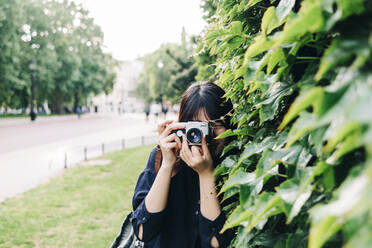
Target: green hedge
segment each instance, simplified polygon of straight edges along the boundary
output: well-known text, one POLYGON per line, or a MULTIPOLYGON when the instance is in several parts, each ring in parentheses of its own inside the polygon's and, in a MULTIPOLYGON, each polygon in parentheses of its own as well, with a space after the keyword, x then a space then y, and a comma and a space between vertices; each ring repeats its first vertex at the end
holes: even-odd
POLYGON ((227 91, 226 95, 234 102, 235 110, 232 119, 238 129, 228 131, 221 136, 236 136, 236 140, 229 144, 224 150, 239 149, 239 153, 226 158, 215 172, 225 178, 221 190, 226 198, 236 199, 225 208, 229 216, 224 229, 237 227, 237 235, 231 247, 372 247, 372 59, 372 7, 368 0, 280 0, 227 0, 213 2, 219 6, 203 39, 202 51, 207 51, 217 59, 212 63, 216 68, 214 76, 227 91))

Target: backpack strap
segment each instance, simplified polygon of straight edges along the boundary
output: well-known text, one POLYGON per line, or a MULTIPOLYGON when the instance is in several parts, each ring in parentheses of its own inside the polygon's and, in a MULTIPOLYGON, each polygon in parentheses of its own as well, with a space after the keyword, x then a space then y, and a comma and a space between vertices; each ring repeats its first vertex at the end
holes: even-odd
POLYGON ((157 174, 161 166, 162 155, 161 150, 159 146, 157 146, 157 151, 155 157, 155 162, 154 167, 156 174, 157 174))

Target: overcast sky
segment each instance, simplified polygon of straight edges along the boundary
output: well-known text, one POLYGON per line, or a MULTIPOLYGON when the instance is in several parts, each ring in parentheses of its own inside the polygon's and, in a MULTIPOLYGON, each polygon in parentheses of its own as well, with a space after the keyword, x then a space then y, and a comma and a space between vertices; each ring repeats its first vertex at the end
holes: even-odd
POLYGON ((155 51, 162 43, 171 42, 180 42, 182 27, 185 27, 187 33, 192 34, 199 34, 206 24, 202 18, 202 11, 199 6, 201 1, 197 0, 131 0, 72 0, 78 3, 83 3, 83 6, 90 11, 90 15, 94 18, 96 23, 102 28, 105 36, 105 44, 107 51, 112 52, 115 58, 122 60, 131 60, 147 53, 155 51))

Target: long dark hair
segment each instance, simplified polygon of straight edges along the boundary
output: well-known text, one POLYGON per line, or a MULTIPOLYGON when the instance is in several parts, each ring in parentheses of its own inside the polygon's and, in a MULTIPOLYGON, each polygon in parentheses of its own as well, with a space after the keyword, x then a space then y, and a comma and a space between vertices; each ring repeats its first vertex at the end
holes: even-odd
POLYGON ((231 101, 224 97, 225 93, 224 90, 217 85, 211 82, 200 82, 202 83, 193 84, 186 90, 181 99, 180 106, 180 110, 178 118, 178 122, 185 122, 197 119, 199 112, 203 110, 210 120, 221 120, 226 128, 230 128, 230 115, 232 111, 233 107, 231 101))
MULTIPOLYGON (((227 129, 231 128, 230 118, 233 110, 233 106, 230 100, 224 97, 225 91, 217 85, 211 82, 200 82, 192 85, 186 90, 181 99, 180 106, 180 110, 178 118, 178 122, 185 122, 195 120, 197 120, 200 113, 203 112, 208 119, 213 122, 217 122, 222 125, 227 129)), ((214 150, 217 144, 214 139, 214 135, 211 134, 208 140, 210 149, 214 150)), ((219 155, 212 152, 214 167, 223 160, 219 155)), ((231 137, 224 140, 227 144, 231 141, 231 137)))

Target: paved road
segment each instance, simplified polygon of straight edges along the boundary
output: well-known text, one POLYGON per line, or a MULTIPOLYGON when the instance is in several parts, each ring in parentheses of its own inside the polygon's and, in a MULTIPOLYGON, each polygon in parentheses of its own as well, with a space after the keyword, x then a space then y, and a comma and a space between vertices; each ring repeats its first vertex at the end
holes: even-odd
POLYGON ((37 122, 31 123, 28 119, 10 120, 0 120, 0 202, 6 198, 14 196, 48 180, 50 177, 62 172, 67 159, 68 167, 84 159, 84 149, 87 148, 87 157, 94 157, 102 154, 102 143, 104 143, 104 148, 105 152, 113 150, 121 149, 124 144, 127 147, 139 145, 143 142, 140 137, 145 136, 145 143, 154 143, 156 140, 156 124, 154 120, 147 122, 144 121, 144 115, 128 114, 120 116, 114 115, 86 115, 79 119, 75 116, 62 117, 58 118, 39 118, 37 122), (123 139, 126 141, 123 145, 123 139))
POLYGON ((61 120, 57 119, 47 120, 39 120, 33 123, 27 120, 27 119, 20 123, 11 123, 0 125, 0 135, 1 139, 0 144, 0 154, 8 153, 14 151, 25 149, 32 147, 49 144, 88 135, 96 134, 102 134, 102 141, 107 141, 107 133, 114 133, 118 135, 117 138, 122 138, 127 134, 126 129, 131 129, 134 135, 137 131, 139 136, 149 131, 150 125, 145 125, 141 116, 137 115, 113 116, 91 115, 87 115, 78 120, 76 116, 61 117, 61 120))

